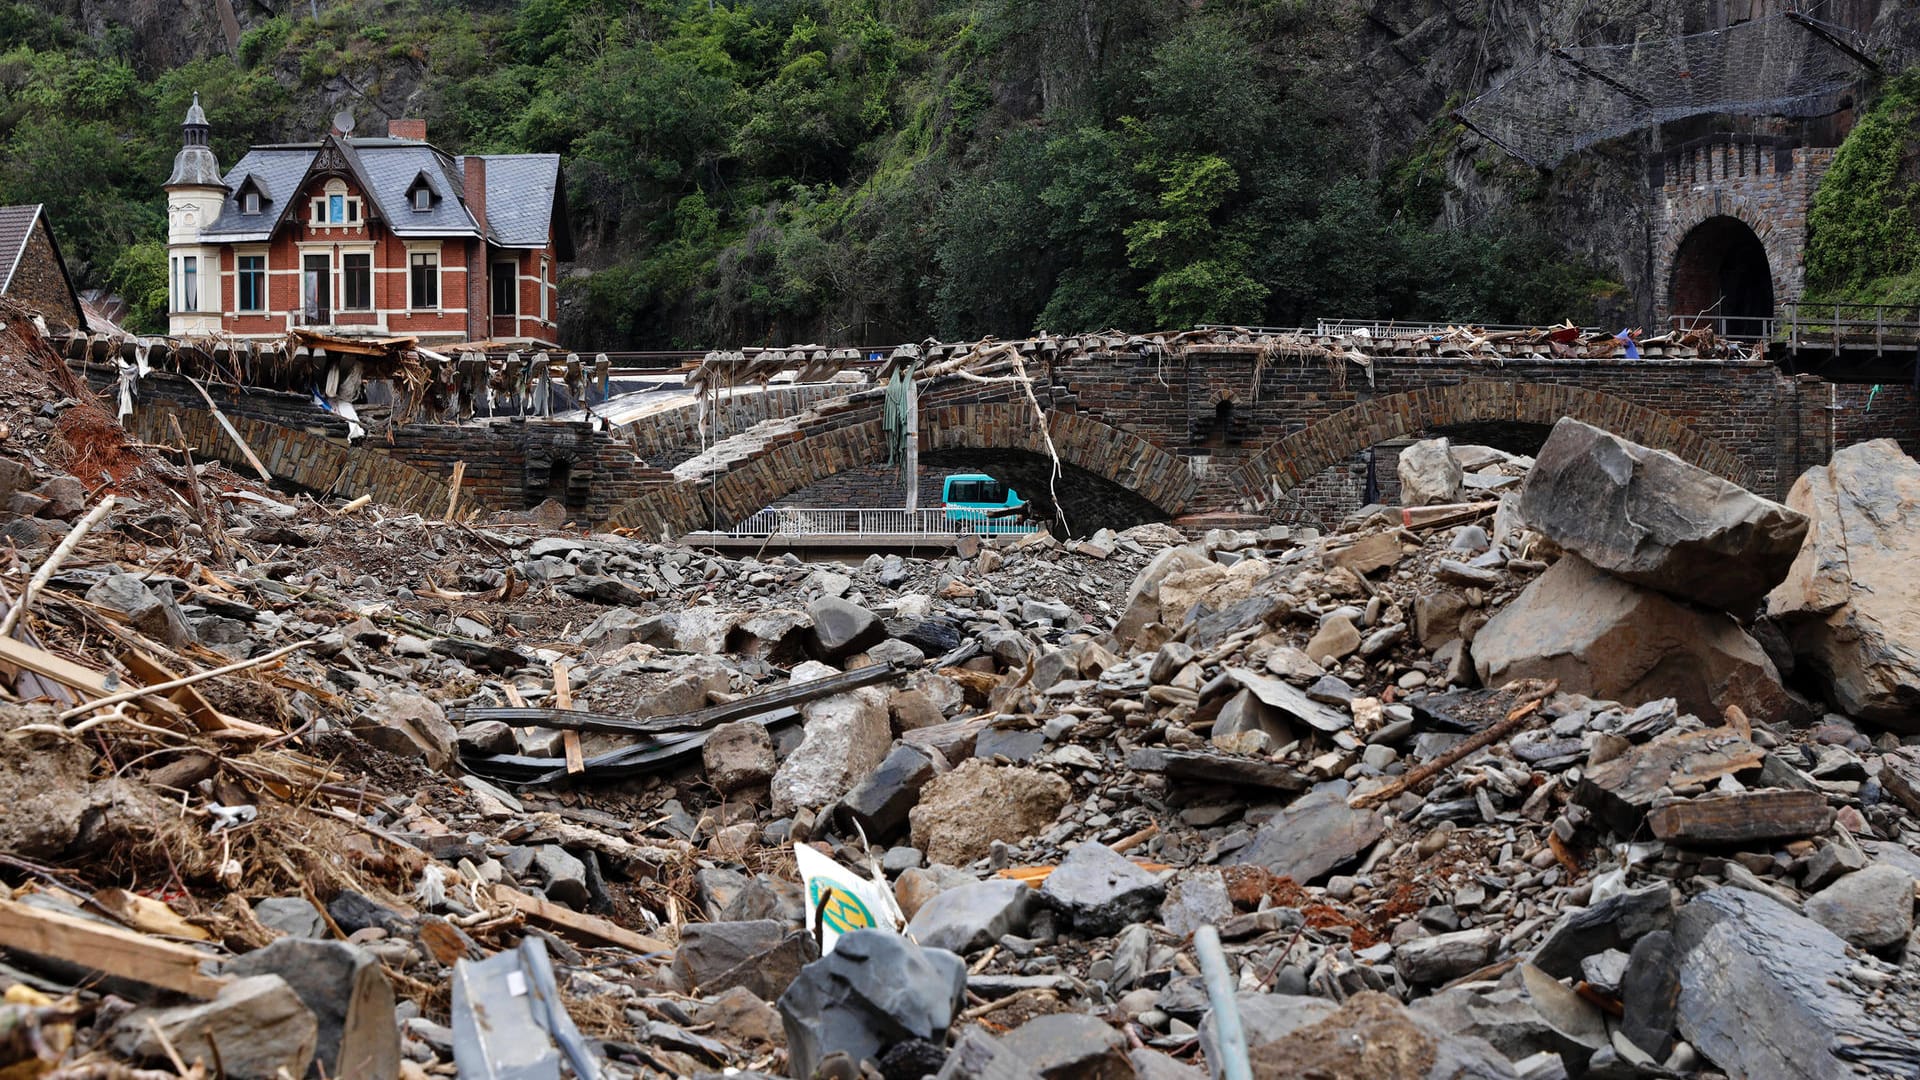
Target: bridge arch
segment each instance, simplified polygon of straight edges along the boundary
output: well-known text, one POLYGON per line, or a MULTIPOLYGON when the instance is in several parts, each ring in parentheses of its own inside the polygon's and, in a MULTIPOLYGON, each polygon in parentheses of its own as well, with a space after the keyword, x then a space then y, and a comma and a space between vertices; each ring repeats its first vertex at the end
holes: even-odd
POLYGON ((1753 486, 1752 469, 1741 457, 1689 427, 1686 421, 1609 394, 1572 385, 1471 379, 1458 383, 1390 395, 1362 402, 1271 443, 1232 475, 1233 496, 1248 508, 1263 508, 1286 492, 1381 442, 1416 436, 1422 432, 1481 423, 1519 423, 1549 427, 1565 416, 1598 426, 1646 446, 1671 452, 1684 460, 1744 486, 1753 486))
MULTIPOLYGON (((445 512, 451 492, 446 481, 373 448, 348 446, 306 431, 253 418, 235 416, 230 420, 274 477, 313 491, 349 498, 368 495, 380 504, 409 510, 445 512)), ((208 410, 175 407, 156 401, 142 403, 128 423, 143 442, 170 443, 174 440, 166 417, 173 416, 200 459, 214 458, 249 476, 252 468, 208 410)), ((462 497, 463 506, 475 503, 469 492, 462 497)))
MULTIPOLYGON (((1171 517, 1185 510, 1199 483, 1187 462, 1138 436, 1077 413, 1049 412, 1043 428, 1028 403, 1016 401, 935 406, 924 410, 919 424, 923 451, 929 452, 960 450, 1012 450, 1045 456, 1048 434, 1062 461, 1126 488, 1171 517)), ((673 535, 741 519, 787 495, 854 467, 886 463, 888 447, 877 414, 870 418, 770 444, 715 476, 656 486, 615 508, 609 522, 653 535, 673 535)))

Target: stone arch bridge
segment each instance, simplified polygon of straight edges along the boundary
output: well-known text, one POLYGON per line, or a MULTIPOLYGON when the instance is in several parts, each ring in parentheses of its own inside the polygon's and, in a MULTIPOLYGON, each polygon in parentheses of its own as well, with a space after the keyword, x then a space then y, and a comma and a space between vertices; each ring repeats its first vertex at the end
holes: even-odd
MULTIPOLYGON (((1369 367, 1319 356, 1285 357, 1259 345, 1209 344, 1159 348, 1137 345, 1028 359, 1040 411, 1017 388, 946 379, 922 384, 922 456, 965 450, 971 464, 1012 469, 1046 458, 1044 430, 1066 469, 1053 486, 1077 531, 1111 521, 1084 509, 1101 506, 1137 521, 1223 510, 1336 518, 1360 505, 1368 452, 1434 433, 1531 453, 1561 415, 1592 422, 1777 498, 1804 468, 1825 461, 1834 447, 1886 435, 1920 450, 1920 399, 1907 387, 1842 386, 1784 373, 1764 358, 1528 359, 1422 355, 1375 355, 1369 367)), ((691 458, 610 511, 610 522, 657 536, 729 525, 776 501, 886 462, 880 390, 871 387, 803 413, 757 426, 691 458)), ((1023 482, 1021 493, 1045 505, 1050 495, 1023 482)), ((897 486, 871 504, 899 505, 897 486)), ((1393 464, 1382 458, 1381 479, 1391 481, 1393 464)))
MULTIPOLYGON (((1560 416, 1576 416, 1777 497, 1802 470, 1826 460, 1834 448, 1867 438, 1893 437, 1920 452, 1920 398, 1909 385, 1843 385, 1783 373, 1766 359, 1480 357, 1422 352, 1399 355, 1377 343, 1366 367, 1328 351, 1302 355, 1255 343, 1162 344, 1121 338, 1071 352, 1038 350, 1026 361, 1039 411, 1019 387, 946 377, 923 382, 920 445, 929 474, 955 467, 996 473, 1043 506, 1056 500, 1076 532, 1223 510, 1330 522, 1361 505, 1370 451, 1388 499, 1395 493, 1392 455, 1408 440, 1434 433, 1531 453, 1560 416), (1051 478, 1049 440, 1064 469, 1051 478)), ((320 417, 306 399, 260 392, 225 397, 223 407, 276 475, 306 487, 434 512, 447 505, 453 468, 463 465, 462 503, 514 511, 556 498, 576 522, 628 526, 652 536, 728 526, 781 499, 900 506, 899 481, 887 468, 879 388, 853 386, 818 392, 757 392, 742 397, 724 417, 709 412, 703 435, 694 399, 611 430, 561 420, 469 425, 414 424, 349 447, 338 420, 320 417)), ((202 455, 242 461, 191 391, 156 373, 144 382, 133 426, 148 441, 171 442, 170 412, 202 455)))

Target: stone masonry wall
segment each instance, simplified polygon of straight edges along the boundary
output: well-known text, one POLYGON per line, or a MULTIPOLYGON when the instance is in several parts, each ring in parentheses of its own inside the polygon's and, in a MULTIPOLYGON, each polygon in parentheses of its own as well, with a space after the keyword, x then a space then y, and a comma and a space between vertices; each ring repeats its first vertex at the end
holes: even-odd
POLYGON ((1833 148, 1789 147, 1725 142, 1696 146, 1658 161, 1654 178, 1658 191, 1654 200, 1651 236, 1654 261, 1655 309, 1661 328, 1670 314, 1675 288, 1675 264, 1683 241, 1692 230, 1714 216, 1732 217, 1744 223, 1758 236, 1766 252, 1772 277, 1776 312, 1800 297, 1803 285, 1807 211, 1815 191, 1832 160, 1833 148))

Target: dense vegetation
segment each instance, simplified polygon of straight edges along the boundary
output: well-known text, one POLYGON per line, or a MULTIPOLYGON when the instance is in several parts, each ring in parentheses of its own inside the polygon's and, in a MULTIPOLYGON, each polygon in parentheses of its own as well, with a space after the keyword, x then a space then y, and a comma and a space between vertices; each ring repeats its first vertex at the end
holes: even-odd
POLYGON ((0 202, 46 201, 83 282, 120 289, 146 329, 159 325, 163 231, 160 193, 190 93, 200 91, 225 164, 257 140, 313 137, 343 96, 374 127, 388 114, 425 116, 435 143, 454 151, 552 151, 564 154, 583 267, 565 285, 565 327, 580 346, 859 342, 1221 322, 1290 324, 1324 314, 1517 320, 1582 315, 1594 283, 1520 210, 1461 230, 1439 227, 1451 128, 1442 121, 1401 165, 1369 176, 1350 134, 1353 119, 1333 84, 1365 14, 1348 0, 1245 0, 1180 4, 1138 0, 536 0, 464 6, 439 0, 337 0, 312 18, 303 3, 249 28, 238 50, 158 71, 129 33, 89 36, 32 4, 0 5, 0 202))
POLYGON ((1808 212, 1809 239, 1806 255, 1807 292, 1811 299, 1857 303, 1920 304, 1920 188, 1920 68, 1900 74, 1880 87, 1872 104, 1839 147, 1808 212))

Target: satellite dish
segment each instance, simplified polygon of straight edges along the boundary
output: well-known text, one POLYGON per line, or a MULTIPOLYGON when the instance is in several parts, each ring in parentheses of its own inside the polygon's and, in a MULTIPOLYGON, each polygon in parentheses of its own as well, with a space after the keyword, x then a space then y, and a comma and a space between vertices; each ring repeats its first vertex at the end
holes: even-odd
POLYGON ((332 123, 333 128, 341 135, 350 135, 353 130, 355 121, 351 108, 344 108, 335 114, 332 123))

